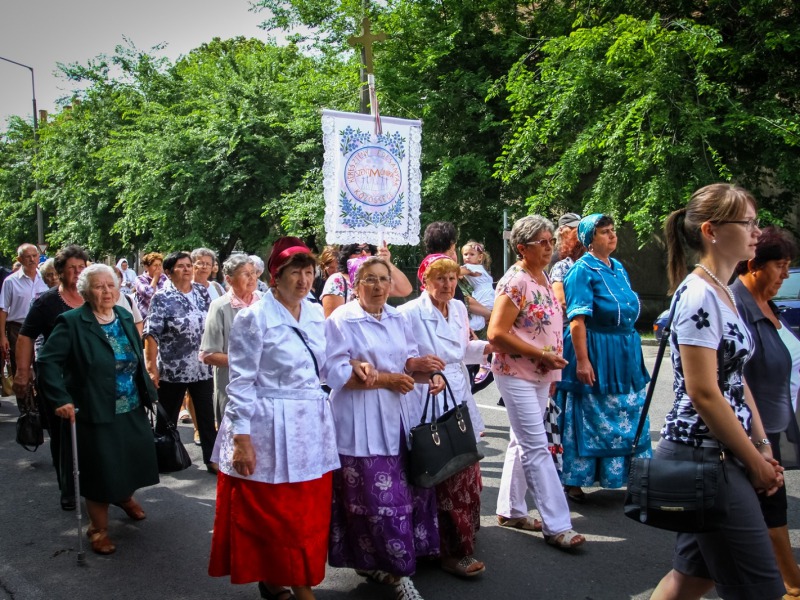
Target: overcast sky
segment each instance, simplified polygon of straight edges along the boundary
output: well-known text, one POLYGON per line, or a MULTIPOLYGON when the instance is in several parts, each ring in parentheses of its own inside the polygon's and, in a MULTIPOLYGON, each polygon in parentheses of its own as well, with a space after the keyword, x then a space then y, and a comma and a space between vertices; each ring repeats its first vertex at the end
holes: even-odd
MULTIPOLYGON (((31 66, 35 72, 37 108, 54 112, 56 99, 68 93, 70 89, 66 82, 55 77, 56 63, 85 62, 101 53, 112 54, 116 45, 123 43, 123 36, 129 38, 139 49, 146 50, 161 42, 169 43, 163 54, 173 60, 214 37, 228 38, 240 35, 267 40, 268 34, 257 25, 265 19, 265 13, 250 13, 248 0, 75 0, 0 0, 0 56, 31 66)), ((0 60, 0 129, 4 129, 7 117, 14 114, 30 118, 32 111, 30 71, 0 60)))

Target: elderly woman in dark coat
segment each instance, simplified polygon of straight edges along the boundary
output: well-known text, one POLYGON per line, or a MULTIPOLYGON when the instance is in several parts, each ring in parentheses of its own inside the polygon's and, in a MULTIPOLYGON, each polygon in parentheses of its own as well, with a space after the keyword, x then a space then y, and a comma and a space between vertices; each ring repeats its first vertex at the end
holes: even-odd
POLYGON ((115 306, 118 292, 118 281, 112 268, 97 263, 85 269, 80 275, 77 286, 86 303, 59 316, 54 329, 38 357, 39 384, 48 400, 56 405, 55 415, 77 423, 77 443, 80 462, 80 490, 85 499, 90 521, 88 532, 93 551, 100 554, 112 554, 116 547, 107 536, 109 503, 119 505, 133 520, 142 520, 147 516, 133 497, 134 490, 158 483, 159 479, 153 438, 144 409, 156 399, 156 392, 145 370, 141 342, 130 313, 115 306))

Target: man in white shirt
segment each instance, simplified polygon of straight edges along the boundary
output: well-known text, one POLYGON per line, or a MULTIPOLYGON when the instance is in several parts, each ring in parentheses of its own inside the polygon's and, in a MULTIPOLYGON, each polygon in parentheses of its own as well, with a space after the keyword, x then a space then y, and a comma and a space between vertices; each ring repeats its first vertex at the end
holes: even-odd
POLYGON ((38 271, 39 251, 33 244, 26 243, 19 246, 17 260, 21 263, 22 267, 4 280, 0 294, 0 349, 4 361, 10 362, 12 376, 16 374, 16 363, 15 348, 20 329, 33 301, 48 288, 38 271))

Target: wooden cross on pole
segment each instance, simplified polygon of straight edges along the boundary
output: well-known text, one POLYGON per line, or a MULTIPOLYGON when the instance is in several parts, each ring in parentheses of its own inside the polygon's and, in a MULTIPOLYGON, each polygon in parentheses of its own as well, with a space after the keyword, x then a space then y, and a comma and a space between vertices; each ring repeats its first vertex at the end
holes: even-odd
POLYGON ((348 38, 348 42, 351 46, 362 45, 362 63, 366 68, 366 74, 374 74, 373 67, 373 59, 372 46, 374 42, 382 41, 386 41, 386 34, 382 32, 373 34, 370 29, 370 22, 369 18, 365 16, 362 21, 362 35, 358 36, 352 36, 348 38))
POLYGON ((348 43, 353 46, 361 45, 361 60, 362 66, 360 75, 361 85, 360 113, 370 114, 370 110, 368 109, 369 101, 368 76, 374 74, 373 69, 373 59, 372 46, 374 42, 385 41, 386 37, 385 33, 381 32, 373 34, 370 29, 370 22, 369 18, 365 16, 362 21, 362 35, 348 37, 348 43))

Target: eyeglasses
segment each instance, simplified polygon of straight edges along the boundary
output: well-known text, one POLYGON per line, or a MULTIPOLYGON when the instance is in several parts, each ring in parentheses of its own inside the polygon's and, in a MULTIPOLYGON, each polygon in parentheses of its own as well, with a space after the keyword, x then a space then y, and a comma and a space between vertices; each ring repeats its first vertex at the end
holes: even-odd
POLYGON ((721 224, 740 224, 745 225, 745 227, 748 232, 752 232, 756 229, 760 229, 761 225, 759 219, 751 219, 747 220, 735 220, 717 221, 714 223, 721 224))
POLYGON ((374 286, 379 284, 382 286, 386 286, 390 285, 392 281, 391 277, 385 276, 378 277, 374 276, 368 276, 360 280, 360 283, 370 286, 374 286))
POLYGON ((199 269, 208 268, 212 268, 212 263, 206 262, 201 262, 199 261, 194 263, 194 266, 199 269))
POLYGON ((525 246, 537 245, 541 247, 553 247, 555 244, 555 238, 549 238, 547 239, 543 239, 530 242, 526 243, 525 246))

